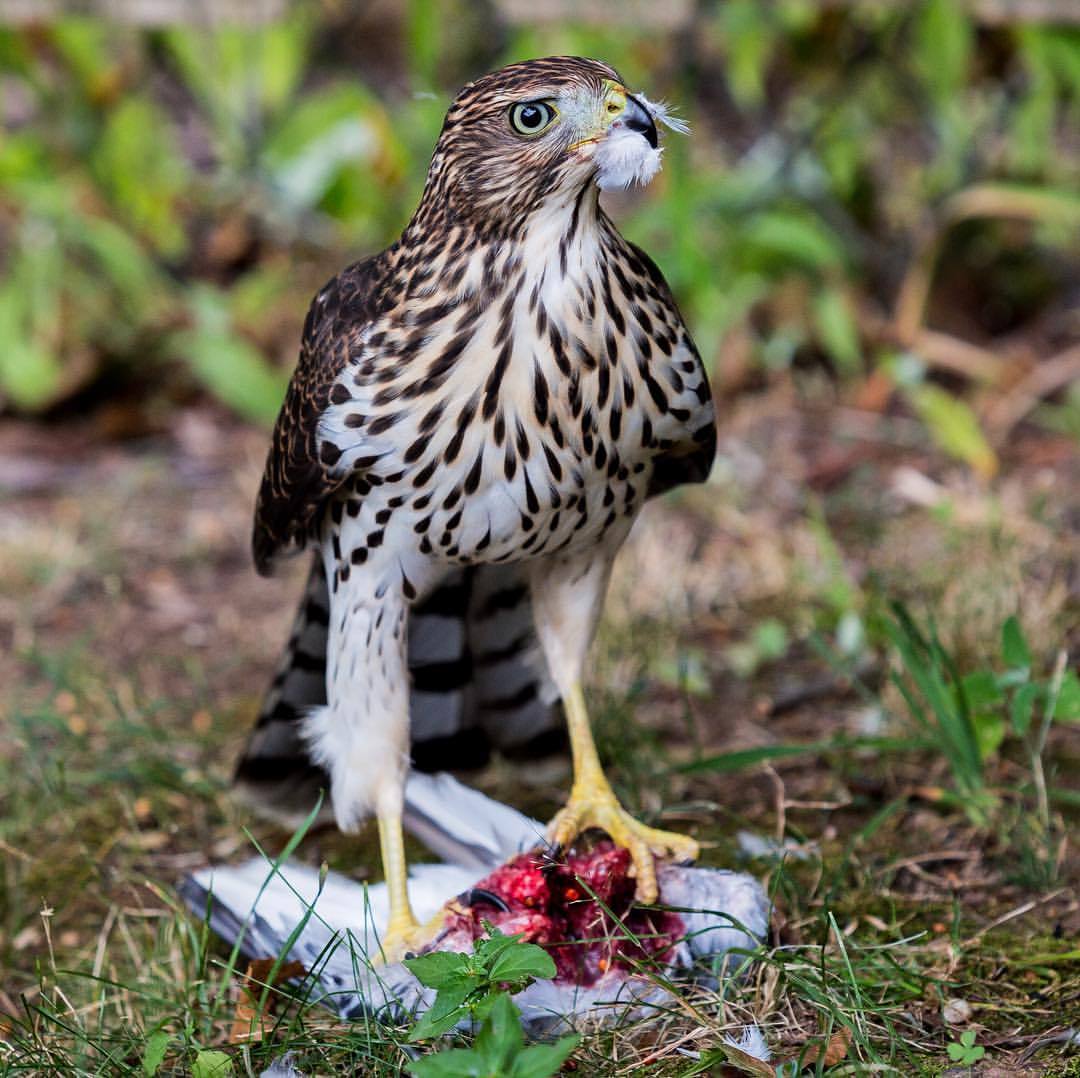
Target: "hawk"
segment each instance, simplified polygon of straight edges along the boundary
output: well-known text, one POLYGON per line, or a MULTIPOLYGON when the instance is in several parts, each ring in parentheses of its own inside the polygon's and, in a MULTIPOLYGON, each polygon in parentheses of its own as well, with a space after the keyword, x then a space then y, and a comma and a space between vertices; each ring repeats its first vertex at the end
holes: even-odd
POLYGON ((640 902, 657 899, 654 855, 693 860, 698 845, 688 837, 644 826, 623 810, 602 770, 589 725, 581 679, 616 554, 647 498, 707 475, 715 453, 714 411, 705 370, 663 276, 645 252, 623 238, 599 205, 599 191, 649 181, 660 167, 657 120, 676 126, 663 107, 629 92, 614 69, 594 59, 555 57, 516 63, 465 85, 446 113, 418 208, 399 239, 384 252, 346 268, 317 294, 306 317, 299 360, 275 427, 256 508, 252 551, 262 573, 282 554, 313 547, 314 566, 288 648, 237 777, 272 808, 328 785, 335 822, 348 833, 375 814, 392 905, 383 952, 396 955, 422 937, 409 904, 402 832, 403 787, 410 757, 410 692, 413 750, 435 746, 436 765, 453 766, 453 722, 441 728, 440 693, 471 733, 502 743, 542 738, 552 719, 527 651, 536 640, 563 707, 574 766, 570 798, 548 827, 551 842, 566 847, 585 829, 600 828, 631 852, 640 902))

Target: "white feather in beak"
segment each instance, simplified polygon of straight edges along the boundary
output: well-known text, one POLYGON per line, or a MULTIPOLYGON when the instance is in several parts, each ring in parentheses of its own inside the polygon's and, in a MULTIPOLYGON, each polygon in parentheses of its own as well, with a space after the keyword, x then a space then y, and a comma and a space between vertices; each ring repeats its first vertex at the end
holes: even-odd
MULTIPOLYGON (((617 125, 612 127, 598 145, 595 157, 597 167, 596 184, 603 191, 625 189, 634 184, 647 185, 661 169, 663 146, 653 147, 639 132, 617 125)), ((652 102, 640 94, 634 94, 635 99, 643 105, 656 123, 683 134, 689 131, 687 123, 671 114, 669 106, 663 102, 652 102)))

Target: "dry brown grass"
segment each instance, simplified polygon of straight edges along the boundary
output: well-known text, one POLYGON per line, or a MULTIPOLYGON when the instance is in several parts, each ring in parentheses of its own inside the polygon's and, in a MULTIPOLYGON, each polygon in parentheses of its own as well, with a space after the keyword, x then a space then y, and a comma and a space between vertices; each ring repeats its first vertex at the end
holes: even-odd
MULTIPOLYGON (((899 702, 882 688, 883 646, 873 627, 886 595, 929 608, 965 664, 987 659, 1005 615, 1019 613, 1041 662, 1063 646, 1079 654, 1074 534, 1080 478, 1072 447, 1048 438, 1019 441, 994 489, 979 488, 894 426, 839 407, 800 403, 787 390, 747 400, 725 423, 718 481, 650 509, 621 560, 596 661, 597 726, 617 780, 630 802, 694 829, 713 864, 737 863, 737 830, 786 838, 806 859, 753 863, 777 895, 775 933, 748 981, 723 993, 690 992, 681 1012, 586 1037, 575 1058, 580 1073, 691 1073, 696 1060, 722 1059, 721 1035, 756 1021, 782 1059, 848 1031, 836 1073, 873 1062, 904 1074, 941 1065, 944 1045, 959 1033, 942 1018, 946 998, 963 997, 988 1059, 1017 1073, 1048 1073, 1060 1044, 1023 1059, 1041 1037, 1080 1022, 1078 865, 1074 848, 1063 843, 1056 884, 1044 892, 1025 885, 1009 830, 1024 808, 1024 760, 1006 751, 988 776, 1003 797, 999 827, 977 831, 937 796, 950 782, 942 760, 904 748, 899 702), (785 758, 740 773, 684 772, 677 766, 711 754, 870 733, 895 735, 897 746, 785 758), (855 691, 848 671, 830 668, 811 645, 831 639, 845 613, 860 618, 868 641, 852 658, 870 695, 855 691), (780 657, 745 650, 764 622, 783 626, 780 657)), ((0 893, 0 1005, 8 1031, 0 1067, 72 1073, 138 1073, 146 1033, 160 1026, 174 1035, 169 1066, 189 1064, 194 1047, 225 1042, 234 1001, 222 991, 224 954, 178 906, 170 887, 186 870, 248 851, 245 827, 272 849, 286 836, 246 816, 228 797, 228 773, 290 620, 298 579, 257 580, 247 560, 249 510, 265 438, 201 407, 184 413, 158 438, 122 445, 101 441, 88 423, 7 427, 0 435, 1 481, 11 491, 0 524, 0 789, 4 870, 0 893)), ((258 1064, 292 1045, 303 1070, 396 1070, 404 1061, 397 1032, 345 1027, 320 1009, 293 1008, 270 1044, 237 1050, 237 1066, 258 1064)), ((554 808, 565 780, 558 765, 537 773, 527 788, 512 767, 500 763, 475 781, 539 814, 554 808)), ((322 831, 306 839, 300 854, 363 877, 378 870, 374 847, 322 831)), ((1080 730, 1061 727, 1051 737, 1052 782, 1066 788, 1080 758, 1080 730)))

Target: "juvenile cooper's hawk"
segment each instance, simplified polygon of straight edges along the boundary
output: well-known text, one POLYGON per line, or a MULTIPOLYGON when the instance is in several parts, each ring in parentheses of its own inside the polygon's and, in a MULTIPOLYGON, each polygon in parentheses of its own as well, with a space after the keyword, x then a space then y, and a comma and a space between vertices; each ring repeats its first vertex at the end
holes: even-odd
POLYGON ((640 901, 657 898, 653 854, 692 859, 698 850, 693 839, 643 826, 623 811, 599 765, 580 683, 615 555, 647 497, 706 476, 715 451, 714 413, 705 372, 664 279, 646 254, 623 238, 599 206, 598 190, 651 180, 661 159, 656 124, 665 110, 629 93, 614 70, 595 60, 557 56, 515 64, 466 85, 451 105, 435 149, 420 205, 399 240, 381 254, 348 267, 317 294, 306 321, 299 361, 276 426, 256 509, 253 556, 261 572, 281 553, 312 545, 317 559, 288 651, 237 777, 267 801, 306 789, 328 773, 334 816, 345 832, 376 814, 392 911, 383 949, 398 953, 419 935, 408 900, 401 825, 402 792, 410 751, 410 662, 414 670, 412 742, 437 743, 439 688, 454 689, 457 708, 499 739, 500 718, 524 734, 544 732, 548 715, 523 658, 533 626, 565 711, 575 771, 569 801, 550 824, 549 838, 564 846, 590 826, 602 829, 632 852, 640 901), (454 641, 440 661, 423 661, 440 650, 440 625, 454 641))

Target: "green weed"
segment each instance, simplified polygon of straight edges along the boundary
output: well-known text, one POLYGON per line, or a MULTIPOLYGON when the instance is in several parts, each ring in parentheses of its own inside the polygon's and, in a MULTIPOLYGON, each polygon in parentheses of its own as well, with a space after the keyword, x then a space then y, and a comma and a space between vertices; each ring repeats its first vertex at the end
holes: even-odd
POLYGON ((420 1078, 527 1078, 548 1078, 559 1070, 578 1042, 578 1037, 570 1035, 551 1045, 540 1044, 525 1046, 518 1012, 507 994, 498 994, 472 1046, 468 1048, 444 1050, 416 1061, 410 1065, 409 1072, 420 1078))
MULTIPOLYGON (((940 267, 962 262, 954 233, 967 229, 980 267, 996 270, 994 303, 973 302, 976 319, 990 306, 1023 322, 1065 292, 1055 262, 1075 253, 1079 162, 1063 132, 1076 118, 1080 71, 1075 34, 1054 25, 1010 23, 986 32, 964 6, 933 0, 885 9, 853 5, 840 12, 803 2, 764 5, 737 0, 699 8, 689 36, 619 23, 601 27, 569 21, 490 25, 459 6, 412 2, 401 20, 404 69, 392 90, 358 78, 340 15, 311 3, 293 4, 283 19, 259 25, 141 31, 75 15, 30 30, 0 30, 0 69, 18 105, 0 143, 0 199, 9 254, 0 268, 0 393, 20 411, 44 411, 112 373, 133 377, 149 362, 173 364, 244 417, 265 424, 275 412, 307 298, 334 268, 393 240, 416 202, 448 96, 481 70, 531 55, 573 53, 606 57, 632 81, 675 99, 695 134, 668 144, 663 182, 626 210, 629 233, 647 246, 668 274, 710 368, 735 341, 758 371, 781 372, 809 358, 849 381, 875 368, 897 383, 937 444, 986 476, 996 468, 995 450, 971 401, 930 381, 934 344, 919 333, 940 267), (901 306, 885 334, 867 309, 892 305, 898 252, 912 252, 901 306), (1026 223, 1023 238, 997 226, 1015 219, 1026 223), (985 45, 994 63, 978 61, 985 45)), ((1036 413, 1053 430, 1077 429, 1076 392, 1036 413)))
POLYGON ((520 942, 519 937, 507 937, 489 926, 489 936, 477 940, 472 954, 437 952, 405 960, 405 964, 423 985, 438 990, 434 1003, 408 1035, 410 1041, 429 1039, 447 1032, 464 1020, 483 1021, 488 1017, 497 998, 503 992, 517 993, 536 979, 552 979, 556 973, 555 963, 540 946, 520 942))
POLYGON ((976 1032, 972 1030, 965 1030, 960 1036, 958 1041, 949 1042, 946 1047, 949 1059, 963 1066, 970 1066, 985 1057, 986 1051, 984 1047, 976 1045, 976 1032))
POLYGON ((570 1034, 554 1044, 524 1046, 520 1015, 510 997, 535 980, 555 977, 555 963, 542 948, 503 935, 489 927, 489 935, 476 941, 472 955, 438 952, 406 960, 405 964, 421 983, 438 991, 434 1002, 408 1034, 409 1042, 430 1039, 450 1031, 463 1020, 482 1023, 471 1047, 440 1050, 412 1063, 409 1070, 420 1078, 467 1075, 483 1078, 508 1075, 518 1078, 546 1078, 558 1070, 580 1039, 570 1034))
POLYGON ((927 630, 920 628, 902 604, 894 605, 895 619, 885 627, 900 657, 903 673, 894 673, 894 680, 918 726, 935 740, 950 767, 954 785, 950 796, 978 828, 1000 822, 1001 792, 992 785, 988 764, 1010 738, 1022 748, 1029 768, 1029 791, 1034 793, 1035 815, 1025 814, 1026 824, 1013 831, 1015 845, 1024 852, 1029 876, 1032 871, 1048 886, 1052 882, 1055 838, 1043 758, 1050 727, 1054 721, 1074 722, 1080 719, 1080 683, 1074 671, 1066 670, 1066 656, 1061 652, 1049 677, 1034 677, 1032 655, 1017 618, 1011 616, 1002 626, 1000 651, 1003 669, 961 672, 953 656, 943 646, 932 626, 927 630))

